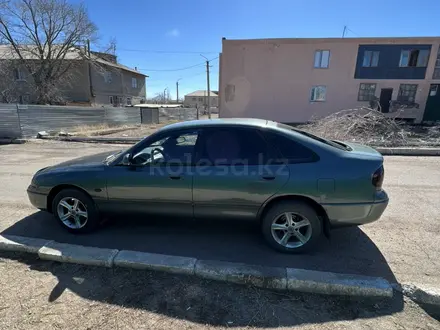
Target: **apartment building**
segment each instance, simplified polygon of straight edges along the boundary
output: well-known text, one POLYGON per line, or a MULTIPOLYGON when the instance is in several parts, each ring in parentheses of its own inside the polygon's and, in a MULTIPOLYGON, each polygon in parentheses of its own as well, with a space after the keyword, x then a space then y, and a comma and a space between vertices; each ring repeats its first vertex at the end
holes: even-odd
POLYGON ((253 117, 269 119, 287 123, 296 123, 307 122, 313 117, 322 117, 341 110, 370 106, 375 106, 387 116, 399 117, 416 123, 440 120, 440 37, 416 37, 412 38, 339 38, 231 40, 223 39, 220 60, 219 97, 220 117, 253 117))

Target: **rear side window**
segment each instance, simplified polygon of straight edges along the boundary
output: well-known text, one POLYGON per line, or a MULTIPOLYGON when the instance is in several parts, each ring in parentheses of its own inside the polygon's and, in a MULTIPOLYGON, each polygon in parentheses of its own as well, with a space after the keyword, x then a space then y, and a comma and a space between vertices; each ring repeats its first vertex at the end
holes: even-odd
POLYGON ((272 147, 278 149, 283 162, 293 163, 316 162, 319 158, 313 151, 299 143, 291 139, 280 134, 275 133, 271 132, 266 132, 266 137, 272 147))
POLYGON ((257 131, 252 129, 226 128, 220 129, 210 129, 203 133, 203 141, 201 149, 200 161, 206 161, 213 165, 259 165, 264 163, 267 159, 267 143, 261 134, 257 131))

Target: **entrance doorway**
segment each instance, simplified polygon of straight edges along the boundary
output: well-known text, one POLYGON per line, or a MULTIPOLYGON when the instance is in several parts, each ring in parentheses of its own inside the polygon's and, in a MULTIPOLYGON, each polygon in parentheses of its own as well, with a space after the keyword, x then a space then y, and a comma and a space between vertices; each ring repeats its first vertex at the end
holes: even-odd
POLYGON ((388 113, 390 108, 390 102, 392 98, 393 89, 391 88, 385 88, 380 90, 382 91, 381 92, 379 101, 381 108, 381 112, 386 113, 388 113))
POLYGON ((431 84, 429 94, 427 100, 423 117, 423 121, 440 121, 440 84, 431 84))

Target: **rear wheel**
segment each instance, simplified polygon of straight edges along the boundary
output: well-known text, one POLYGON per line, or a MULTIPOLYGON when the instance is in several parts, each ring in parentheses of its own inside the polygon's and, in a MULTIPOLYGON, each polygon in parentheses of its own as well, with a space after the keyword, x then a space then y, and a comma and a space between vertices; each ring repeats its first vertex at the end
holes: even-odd
POLYGON ((73 233, 83 233, 93 231, 99 224, 99 214, 94 202, 88 195, 81 191, 74 189, 65 189, 58 193, 55 197, 52 204, 52 210, 55 217, 64 228, 73 233))
POLYGON ((267 242, 275 249, 282 252, 291 253, 300 253, 310 251, 316 246, 322 235, 322 224, 316 212, 312 207, 305 203, 300 201, 283 201, 274 205, 266 212, 262 221, 262 232, 267 242))

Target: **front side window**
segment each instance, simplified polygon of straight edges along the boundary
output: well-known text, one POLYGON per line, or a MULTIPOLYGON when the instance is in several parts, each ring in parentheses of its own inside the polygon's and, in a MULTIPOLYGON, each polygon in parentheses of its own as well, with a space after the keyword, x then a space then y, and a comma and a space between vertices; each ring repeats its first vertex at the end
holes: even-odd
POLYGON ((203 142, 201 148, 200 157, 199 161, 211 166, 232 165, 257 165, 264 164, 267 160, 267 147, 266 142, 260 133, 254 129, 222 128, 224 129, 215 129, 207 130, 203 135, 203 142))
POLYGON ((328 50, 317 50, 315 53, 314 63, 314 67, 317 68, 327 68, 329 67, 330 51, 328 50))
POLYGON ((379 57, 380 52, 378 51, 365 51, 364 54, 362 67, 378 67, 379 57))
POLYGON ((402 67, 425 67, 428 65, 429 57, 429 50, 419 50, 415 49, 417 50, 402 50, 401 53, 400 61, 399 66, 402 67))
POLYGON ((132 88, 137 88, 137 79, 136 78, 132 78, 132 88))
POLYGON ((418 85, 416 84, 401 84, 399 89, 399 93, 397 99, 397 101, 402 102, 415 102, 415 99, 418 85))
POLYGON ((361 83, 359 88, 358 97, 358 101, 369 101, 374 99, 375 97, 376 84, 372 83, 361 83))
POLYGON ((310 101, 317 102, 322 102, 326 100, 326 86, 313 86, 311 90, 310 101))
POLYGON ((152 141, 138 151, 134 152, 131 163, 137 165, 161 165, 165 164, 188 165, 192 164, 195 147, 198 137, 198 133, 196 130, 195 132, 173 133, 167 136, 158 138, 157 140, 152 141))

